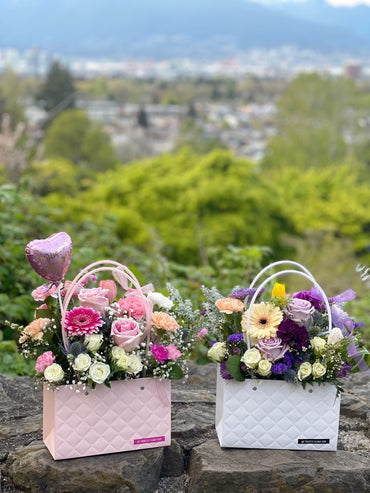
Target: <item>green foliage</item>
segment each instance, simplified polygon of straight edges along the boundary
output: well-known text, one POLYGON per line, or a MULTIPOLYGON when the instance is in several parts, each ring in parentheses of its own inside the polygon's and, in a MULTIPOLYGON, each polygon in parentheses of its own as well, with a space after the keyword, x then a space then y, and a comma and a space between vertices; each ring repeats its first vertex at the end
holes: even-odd
POLYGON ((21 80, 12 70, 8 68, 0 75, 0 122, 2 114, 9 114, 12 127, 14 129, 18 123, 25 121, 25 117, 23 109, 24 85, 21 80))
POLYGON ((351 149, 345 142, 344 137, 348 141, 353 142, 359 133, 358 118, 363 110, 359 108, 361 93, 348 78, 333 78, 316 74, 304 74, 297 77, 288 87, 278 104, 278 112, 276 118, 277 133, 269 143, 263 163, 263 168, 267 170, 272 168, 280 170, 289 165, 297 167, 301 170, 310 167, 321 167, 342 160, 351 149))
POLYGON ((0 333, 0 373, 13 377, 26 375, 30 376, 34 376, 35 372, 34 368, 35 366, 35 361, 31 359, 25 360, 23 356, 18 353, 17 347, 15 342, 10 340, 3 340, 1 330, 0 333))
POLYGON ((43 196, 52 193, 58 193, 68 195, 75 195, 78 191, 79 180, 78 175, 78 168, 70 161, 61 158, 59 159, 48 159, 41 161, 33 161, 28 168, 25 175, 29 181, 29 187, 34 194, 43 196))
MULTIPOLYGON (((266 244, 273 247, 278 244, 280 226, 278 213, 270 185, 256 172, 252 163, 235 157, 228 151, 216 150, 202 157, 185 150, 174 155, 166 155, 120 167, 105 174, 88 190, 64 204, 63 221, 81 223, 88 219, 99 225, 112 218, 121 237, 128 243, 141 242, 142 229, 152 240, 145 246, 148 253, 158 248, 166 256, 180 263, 209 264, 208 249, 214 246, 225 247, 231 243, 237 246, 266 244), (118 220, 122 217, 122 209, 131 211, 136 222, 142 225, 139 231, 132 227, 120 227, 118 220), (255 228, 257 223, 264 226, 255 228)), ((47 198, 47 203, 54 206, 65 197, 47 198)))
POLYGON ((60 106, 62 110, 74 107, 75 91, 73 80, 68 70, 59 62, 55 61, 51 65, 44 82, 38 94, 37 99, 42 101, 45 109, 48 111, 55 110, 60 106))
POLYGON ((72 109, 63 112, 56 118, 46 132, 45 141, 44 140, 46 157, 57 158, 64 158, 80 166, 83 164, 90 175, 92 171, 103 171, 115 165, 116 161, 109 136, 98 126, 89 120, 85 112, 81 110, 72 109))

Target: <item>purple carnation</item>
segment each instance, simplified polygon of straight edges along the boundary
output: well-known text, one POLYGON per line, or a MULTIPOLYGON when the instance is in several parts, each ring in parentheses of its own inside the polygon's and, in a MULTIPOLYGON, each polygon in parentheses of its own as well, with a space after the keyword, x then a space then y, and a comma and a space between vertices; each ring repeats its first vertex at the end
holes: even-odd
POLYGON ((298 351, 301 351, 303 347, 309 347, 309 335, 305 327, 301 326, 294 322, 284 315, 283 321, 280 324, 278 328, 277 335, 282 341, 288 344, 292 347, 298 351))
MULTIPOLYGON (((257 288, 243 288, 232 291, 229 297, 235 298, 244 301, 247 297, 248 301, 250 301, 254 295, 257 290, 257 288)), ((265 290, 264 286, 259 292, 258 296, 260 296, 265 290)))
POLYGON ((241 341, 243 341, 243 334, 241 333, 237 333, 239 334, 231 334, 227 339, 227 343, 229 344, 233 343, 237 343, 241 341))
POLYGON ((222 378, 226 380, 230 380, 233 379, 233 378, 228 371, 226 365, 226 360, 224 360, 220 365, 220 373, 222 378))

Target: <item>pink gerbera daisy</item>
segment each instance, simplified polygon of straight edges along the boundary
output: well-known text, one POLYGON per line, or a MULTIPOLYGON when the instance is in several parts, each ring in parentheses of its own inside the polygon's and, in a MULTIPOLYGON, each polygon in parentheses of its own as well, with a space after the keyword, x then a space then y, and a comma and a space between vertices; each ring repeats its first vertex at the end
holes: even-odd
POLYGON ((101 317, 100 313, 94 311, 93 309, 84 307, 76 307, 66 313, 65 322, 65 330, 67 330, 69 335, 88 335, 99 332, 99 327, 101 327, 104 323, 101 317))

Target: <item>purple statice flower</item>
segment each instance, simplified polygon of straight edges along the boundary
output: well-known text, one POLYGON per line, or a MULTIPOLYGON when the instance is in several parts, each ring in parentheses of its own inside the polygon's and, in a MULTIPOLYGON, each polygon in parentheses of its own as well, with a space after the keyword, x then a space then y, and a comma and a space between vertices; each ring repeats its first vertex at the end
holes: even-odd
MULTIPOLYGON (((243 300, 247 299, 248 303, 251 300, 257 290, 257 288, 242 288, 232 291, 229 296, 230 297, 235 298, 243 301, 243 300)), ((258 296, 260 296, 265 290, 264 286, 259 292, 258 296)))
POLYGON ((282 374, 289 370, 290 367, 285 363, 281 362, 280 362, 272 365, 271 368, 272 373, 278 374, 282 374))
POLYGON ((224 360, 220 365, 220 374, 222 378, 226 380, 230 380, 233 379, 233 378, 228 371, 226 365, 226 360, 224 360))
POLYGON ((271 370, 273 373, 280 374, 288 372, 292 367, 294 363, 295 363, 301 360, 292 353, 290 352, 286 352, 284 356, 283 360, 272 365, 271 370))
POLYGON ((280 324, 278 328, 277 335, 282 341, 290 345, 290 346, 298 351, 301 351, 303 347, 309 347, 309 335, 305 327, 301 326, 294 322, 284 315, 283 321, 280 324))
POLYGON ((353 366, 349 363, 348 362, 344 362, 344 363, 338 372, 338 378, 346 379, 349 375, 349 373, 353 366))
POLYGON ((205 316, 207 312, 207 310, 205 307, 200 310, 200 315, 205 316))
POLYGON ((231 334, 227 339, 227 343, 229 344, 233 343, 237 343, 241 341, 243 341, 243 334, 241 333, 237 333, 239 334, 231 334))

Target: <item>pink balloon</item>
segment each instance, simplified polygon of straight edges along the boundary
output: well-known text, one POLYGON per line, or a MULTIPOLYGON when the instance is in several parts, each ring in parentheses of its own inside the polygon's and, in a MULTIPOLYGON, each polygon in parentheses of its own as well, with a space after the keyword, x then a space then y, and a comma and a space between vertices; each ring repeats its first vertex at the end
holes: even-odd
POLYGON ((69 235, 64 232, 59 232, 45 239, 40 239, 34 240, 27 244, 26 249, 26 257, 33 269, 43 278, 53 282, 60 282, 63 278, 69 267, 72 255, 72 241, 69 235))

